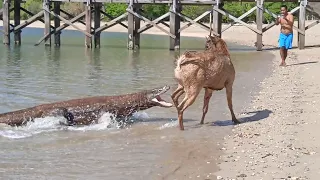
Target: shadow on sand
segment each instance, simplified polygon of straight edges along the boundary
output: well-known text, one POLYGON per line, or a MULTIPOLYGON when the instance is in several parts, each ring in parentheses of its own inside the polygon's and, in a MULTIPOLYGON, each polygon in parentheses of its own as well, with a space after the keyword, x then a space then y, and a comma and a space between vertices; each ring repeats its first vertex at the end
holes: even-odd
POLYGON ((289 66, 302 65, 309 64, 318 63, 318 61, 310 61, 308 62, 304 62, 292 64, 286 65, 289 66))
MULTIPOLYGON (((246 112, 243 114, 250 115, 248 114, 253 114, 253 115, 241 118, 238 119, 242 122, 240 123, 246 123, 250 122, 259 121, 268 118, 272 111, 266 109, 264 110, 256 111, 246 112)), ((144 119, 134 118, 134 123, 147 122, 170 122, 177 121, 177 118, 154 118, 144 119)), ((206 125, 213 126, 231 126, 235 124, 231 121, 233 120, 220 120, 218 121, 205 123, 206 125)), ((193 121, 200 122, 200 118, 199 120, 189 119, 185 119, 182 121, 187 122, 191 122, 189 121, 195 122, 193 121)), ((202 125, 198 123, 190 126, 192 127, 190 128, 195 128, 203 126, 202 125)))
MULTIPOLYGON (((279 50, 279 47, 278 46, 270 45, 266 45, 270 47, 266 47, 262 49, 265 50, 272 50, 270 51, 275 50, 279 50)), ((320 45, 307 45, 309 46, 305 46, 305 49, 319 48, 320 46, 320 45)), ((292 47, 292 49, 299 49, 297 48, 299 47, 296 46, 292 47)))
MULTIPOLYGON (((138 119, 134 119, 134 122, 170 122, 177 121, 177 120, 176 116, 175 118, 154 118, 142 119, 136 118, 138 119)), ((187 122, 192 121, 196 121, 198 120, 189 119, 185 119, 182 121, 187 122)))
MULTIPOLYGON (((240 118, 238 119, 242 122, 240 123, 246 123, 250 122, 259 121, 264 119, 268 117, 273 112, 265 108, 265 110, 255 111, 243 113, 246 114, 253 114, 253 115, 246 117, 240 118)), ((224 120, 222 121, 216 121, 211 123, 211 126, 230 126, 235 124, 231 121, 233 120, 224 120)))

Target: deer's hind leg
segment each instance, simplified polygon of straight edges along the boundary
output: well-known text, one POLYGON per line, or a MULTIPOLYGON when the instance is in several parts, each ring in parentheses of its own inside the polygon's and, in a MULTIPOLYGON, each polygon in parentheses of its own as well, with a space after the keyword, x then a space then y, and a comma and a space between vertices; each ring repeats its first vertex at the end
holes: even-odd
POLYGON ((189 86, 189 88, 185 89, 186 93, 184 98, 181 102, 177 107, 178 113, 178 118, 179 122, 180 130, 184 130, 183 121, 183 114, 184 110, 188 108, 189 106, 193 104, 195 100, 202 88, 202 86, 189 86))
POLYGON ((184 93, 184 89, 182 85, 178 84, 178 86, 176 90, 175 90, 171 96, 171 97, 176 108, 177 108, 178 104, 178 100, 180 96, 184 93))
POLYGON ((208 112, 208 108, 210 99, 212 96, 213 90, 209 89, 210 88, 205 88, 204 102, 203 107, 203 112, 202 117, 200 123, 201 124, 205 123, 204 122, 205 117, 207 112, 208 112))
POLYGON ((232 89, 232 83, 227 83, 225 87, 226 89, 226 93, 228 105, 232 118, 232 122, 233 120, 234 124, 238 124, 241 123, 235 116, 233 109, 232 96, 233 87, 232 89))

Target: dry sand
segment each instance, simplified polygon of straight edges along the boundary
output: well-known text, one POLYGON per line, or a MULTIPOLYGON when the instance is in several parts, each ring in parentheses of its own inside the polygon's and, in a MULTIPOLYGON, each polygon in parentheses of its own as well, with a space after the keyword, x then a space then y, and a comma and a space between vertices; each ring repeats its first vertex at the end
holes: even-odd
POLYGON ((225 138, 225 143, 220 147, 224 154, 221 158, 220 171, 216 173, 219 179, 250 179, 254 180, 265 179, 289 179, 310 179, 315 180, 319 178, 320 174, 320 161, 316 161, 320 158, 320 147, 318 141, 320 134, 317 130, 320 123, 318 120, 319 115, 320 99, 319 93, 320 83, 317 79, 319 75, 320 64, 316 62, 320 60, 319 49, 315 48, 301 51, 301 50, 291 50, 287 62, 290 65, 286 67, 278 67, 279 59, 274 59, 274 70, 271 76, 265 79, 261 84, 262 91, 257 95, 249 108, 244 110, 245 114, 241 115, 244 121, 249 121, 235 127, 232 134, 225 138), (246 116, 252 116, 249 118, 243 118, 246 116))
MULTIPOLYGON (((272 75, 261 82, 261 90, 249 107, 243 110, 244 113, 240 116, 245 123, 235 126, 231 135, 225 137, 225 141, 221 148, 224 153, 219 164, 220 171, 216 172, 217 179, 235 179, 258 180, 262 179, 267 180, 278 180, 282 179, 291 180, 306 179, 317 180, 320 176, 320 157, 320 146, 318 142, 320 134, 317 130, 320 124, 318 120, 320 113, 318 108, 320 107, 320 82, 318 78, 320 74, 320 65, 318 62, 320 58, 319 48, 309 48, 304 50, 300 50, 296 49, 290 50, 287 60, 288 67, 279 67, 280 59, 278 50, 269 51, 275 55, 275 59, 272 60, 274 68, 272 75)), ((307 31, 306 42, 307 46, 320 44, 320 25, 307 31)), ((274 29, 265 35, 264 43, 273 46, 277 45, 277 37, 278 33, 274 29)), ((249 44, 255 41, 254 37, 243 35, 248 38, 242 42, 239 38, 234 40, 245 44, 249 44)), ((224 39, 228 39, 226 34, 224 39)))
MULTIPOLYGON (((287 60, 288 67, 279 67, 280 59, 278 50, 267 50, 275 55, 272 75, 261 82, 261 91, 252 102, 250 106, 243 110, 243 113, 236 115, 242 120, 247 122, 236 126, 230 136, 225 137, 225 142, 220 143, 222 155, 219 164, 220 169, 216 174, 218 179, 246 179, 255 180, 306 179, 318 180, 320 176, 320 146, 317 139, 320 138, 320 131, 316 131, 320 125, 320 121, 317 121, 320 114, 318 107, 320 107, 320 82, 318 78, 320 74, 320 63, 318 63, 320 56, 320 48, 312 48, 301 50, 295 48, 290 50, 287 60)), ((222 36, 225 40, 245 45, 254 46, 256 39, 256 35, 250 30, 242 26, 235 26, 224 32, 222 36)), ((279 27, 275 26, 264 34, 263 41, 265 49, 276 47, 279 31, 279 27)), ((320 45, 320 24, 308 30, 306 37, 306 46, 320 45)), ((181 36, 186 36, 205 37, 208 33, 195 25, 182 32, 181 36)), ((126 32, 126 29, 118 25, 106 30, 109 31, 126 32)), ((155 34, 165 34, 158 29, 152 28, 144 33, 155 34)), ((293 46, 297 47, 297 32, 294 30, 294 41, 293 46)), ((43 24, 36 22, 28 27, 43 27, 43 24)), ((76 24, 83 29, 84 25, 76 24)), ((309 20, 306 25, 313 23, 309 20)))

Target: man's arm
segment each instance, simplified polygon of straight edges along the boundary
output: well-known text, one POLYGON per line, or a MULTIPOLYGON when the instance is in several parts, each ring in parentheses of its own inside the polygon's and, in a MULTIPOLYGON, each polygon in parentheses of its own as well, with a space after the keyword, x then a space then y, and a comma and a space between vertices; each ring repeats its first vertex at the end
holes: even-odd
POLYGON ((294 22, 294 20, 293 15, 289 14, 291 15, 287 17, 289 18, 284 17, 284 18, 287 22, 288 25, 293 26, 294 22))

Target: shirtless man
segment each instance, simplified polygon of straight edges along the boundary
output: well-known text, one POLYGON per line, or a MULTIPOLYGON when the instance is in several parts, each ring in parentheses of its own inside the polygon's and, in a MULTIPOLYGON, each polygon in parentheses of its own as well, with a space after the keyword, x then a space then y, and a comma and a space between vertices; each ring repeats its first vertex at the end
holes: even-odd
POLYGON ((277 18, 275 24, 278 25, 280 24, 281 26, 279 39, 278 43, 279 42, 280 53, 282 61, 280 65, 281 66, 286 66, 285 60, 286 60, 288 49, 292 49, 293 31, 294 16, 290 13, 288 13, 287 7, 286 5, 282 5, 281 8, 281 16, 277 18))

